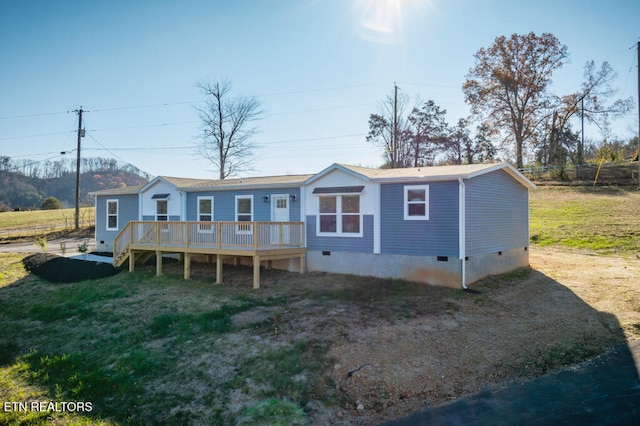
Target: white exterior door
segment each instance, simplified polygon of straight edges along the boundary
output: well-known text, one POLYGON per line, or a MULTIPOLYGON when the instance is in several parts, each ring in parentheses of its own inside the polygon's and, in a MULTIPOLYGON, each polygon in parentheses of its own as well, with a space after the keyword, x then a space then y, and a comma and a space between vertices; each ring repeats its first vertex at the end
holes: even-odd
POLYGON ((289 195, 272 195, 272 222, 286 222, 290 221, 289 204, 289 195))
MULTIPOLYGON (((289 204, 290 202, 288 193, 281 195, 272 195, 272 215, 271 213, 272 222, 290 222, 290 215, 289 204)), ((272 244, 288 244, 290 240, 289 228, 277 226, 272 226, 271 239, 272 244)))

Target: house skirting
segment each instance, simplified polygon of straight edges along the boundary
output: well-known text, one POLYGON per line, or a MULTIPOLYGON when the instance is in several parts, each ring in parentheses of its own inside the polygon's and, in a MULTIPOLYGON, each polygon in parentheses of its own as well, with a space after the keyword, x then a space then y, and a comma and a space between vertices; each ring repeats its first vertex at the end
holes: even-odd
POLYGON ((529 266, 529 247, 522 247, 515 249, 475 256, 469 256, 466 265, 466 283, 470 284, 491 275, 498 275, 508 273, 529 266))
MULTIPOLYGON (((380 278, 399 279, 455 288, 461 288, 462 268, 461 261, 458 257, 446 256, 420 256, 380 254, 307 251, 307 271, 313 271, 371 276, 380 278)), ((497 275, 510 272, 525 267, 529 266, 528 251, 522 248, 496 253, 491 253, 468 258, 466 262, 466 284, 470 284, 490 275, 497 275)))

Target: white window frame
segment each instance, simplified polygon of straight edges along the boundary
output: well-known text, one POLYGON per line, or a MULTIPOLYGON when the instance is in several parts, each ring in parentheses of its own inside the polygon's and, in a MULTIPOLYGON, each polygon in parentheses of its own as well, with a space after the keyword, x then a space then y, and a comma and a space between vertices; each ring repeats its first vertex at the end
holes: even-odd
POLYGON ((169 220, 169 212, 168 199, 157 199, 156 202, 156 213, 155 218, 157 222, 168 222, 169 220), (162 202, 166 203, 166 214, 159 214, 159 203, 160 203, 162 202), (166 216, 166 220, 159 220, 158 218, 162 216, 166 216))
MULTIPOLYGON (((214 222, 214 196, 197 196, 197 222, 207 222, 201 219, 202 214, 200 210, 200 204, 201 200, 211 200, 211 209, 210 216, 211 218, 209 222, 214 222)), ((198 224, 198 232, 205 233, 213 233, 213 225, 208 225, 198 224)))
MULTIPOLYGON (((235 195, 235 222, 245 222, 239 220, 239 215, 245 216, 249 214, 245 213, 238 213, 238 201, 242 199, 249 199, 251 207, 250 218, 249 222, 253 222, 254 218, 254 199, 253 195, 235 195)), ((241 234, 252 234, 253 230, 252 231, 252 226, 247 226, 238 225, 236 228, 236 233, 241 234)))
POLYGON ((429 185, 405 185, 404 188, 404 220, 429 220, 429 185), (425 215, 409 215, 409 205, 419 205, 424 203, 425 209, 425 215), (424 190, 425 196, 425 200, 416 201, 412 200, 409 200, 409 191, 412 190, 424 190))
POLYGON ((341 193, 337 194, 318 194, 317 199, 316 236, 350 237, 363 237, 363 225, 362 202, 362 198, 361 194, 349 193, 341 193), (342 196, 347 197, 358 197, 359 201, 358 207, 359 212, 357 213, 359 220, 359 232, 343 232, 343 215, 357 215, 354 213, 342 213, 342 196), (330 214, 332 215, 335 213, 327 213, 325 214, 320 212, 320 199, 323 197, 336 197, 336 232, 321 232, 321 216, 330 214))
POLYGON ((117 199, 107 199, 106 202, 106 230, 109 231, 117 231, 118 229, 119 215, 119 200, 117 199), (115 203, 116 205, 116 213, 114 214, 110 214, 109 211, 109 207, 110 203, 115 203), (109 218, 115 216, 116 220, 116 224, 115 227, 110 227, 109 224, 109 218))

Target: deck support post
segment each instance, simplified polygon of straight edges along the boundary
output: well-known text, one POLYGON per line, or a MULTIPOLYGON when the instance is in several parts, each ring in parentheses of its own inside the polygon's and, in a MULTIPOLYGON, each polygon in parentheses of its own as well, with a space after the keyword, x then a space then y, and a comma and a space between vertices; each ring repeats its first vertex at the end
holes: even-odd
POLYGON ((162 276, 162 252, 160 251, 156 251, 156 277, 158 277, 162 276))
POLYGON ((216 256, 216 284, 222 284, 222 262, 223 260, 222 255, 218 254, 216 256))
POLYGON ((305 272, 306 264, 306 257, 304 253, 300 256, 300 273, 304 274, 306 271, 305 272))
POLYGON ((184 277, 185 281, 190 279, 191 267, 191 257, 189 252, 185 252, 183 257, 184 265, 184 277))
POLYGON ((129 266, 129 272, 134 272, 135 268, 135 251, 131 250, 130 249, 129 256, 129 260, 128 258, 129 266))
POLYGON ((259 289, 260 287, 260 256, 256 254, 253 258, 253 288, 255 289, 259 289))

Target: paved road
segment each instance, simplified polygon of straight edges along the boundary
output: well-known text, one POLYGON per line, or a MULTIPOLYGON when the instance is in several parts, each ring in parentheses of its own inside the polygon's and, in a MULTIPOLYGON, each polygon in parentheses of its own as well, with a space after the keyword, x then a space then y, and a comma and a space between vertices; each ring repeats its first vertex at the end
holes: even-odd
POLYGON ((485 392, 463 398, 447 405, 431 408, 402 419, 386 423, 385 426, 442 425, 594 425, 640 425, 640 381, 638 373, 640 366, 640 339, 620 346, 590 361, 554 374, 535 379, 520 385, 514 385, 496 392, 485 392))

